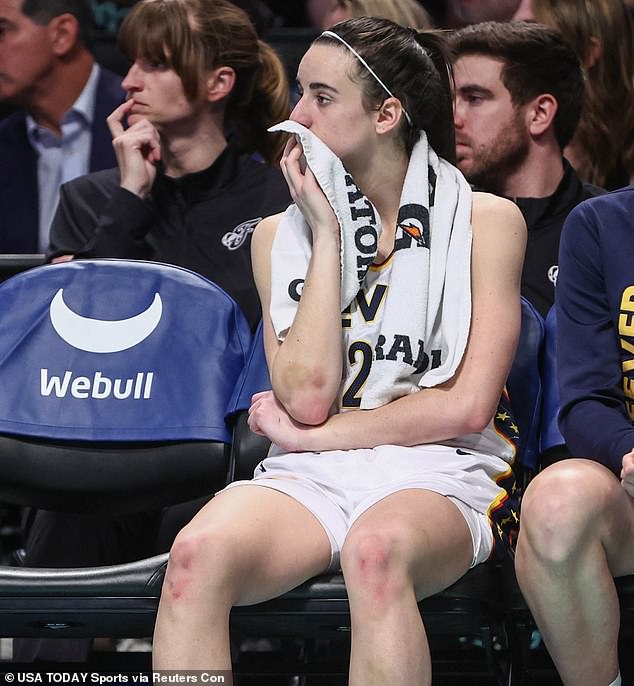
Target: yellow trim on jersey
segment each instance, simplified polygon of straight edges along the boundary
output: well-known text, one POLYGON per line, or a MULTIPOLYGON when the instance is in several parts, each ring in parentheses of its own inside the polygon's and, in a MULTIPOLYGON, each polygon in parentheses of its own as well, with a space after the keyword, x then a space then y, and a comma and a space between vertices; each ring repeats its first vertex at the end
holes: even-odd
POLYGON ((375 263, 370 264, 368 269, 371 271, 377 272, 381 271, 391 264, 390 263, 393 259, 396 252, 394 249, 387 258, 382 262, 377 264, 375 263))

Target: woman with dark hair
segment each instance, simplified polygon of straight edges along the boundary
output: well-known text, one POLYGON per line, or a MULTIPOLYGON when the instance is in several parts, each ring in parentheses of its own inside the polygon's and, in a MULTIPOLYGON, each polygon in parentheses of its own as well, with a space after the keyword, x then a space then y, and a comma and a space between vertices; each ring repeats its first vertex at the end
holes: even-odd
POLYGON ((134 62, 122 84, 129 97, 108 119, 119 167, 79 179, 62 187, 58 210, 51 231, 50 256, 53 262, 74 257, 112 257, 148 259, 176 264, 197 271, 221 286, 236 300, 254 326, 261 313, 252 278, 249 247, 252 230, 262 217, 287 207, 289 196, 279 169, 275 168, 283 147, 282 136, 267 134, 266 129, 290 112, 289 91, 283 66, 271 47, 261 41, 245 12, 226 0, 143 0, 134 6, 122 24, 119 40, 122 51, 134 62))
POLYGON ((374 17, 344 21, 315 39, 297 71, 300 98, 289 120, 275 128, 293 133, 281 162, 294 203, 284 214, 264 219, 254 234, 254 272, 263 307, 264 343, 273 389, 253 397, 249 420, 251 429, 272 439, 272 450, 249 481, 235 482, 213 499, 177 537, 171 551, 155 632, 155 668, 230 670, 228 619, 232 605, 255 603, 277 595, 322 572, 342 568, 353 620, 350 684, 430 684, 430 658, 417 600, 442 590, 506 543, 499 524, 511 506, 513 427, 509 412, 497 411, 520 329, 519 285, 526 229, 517 207, 505 200, 474 192, 450 161, 454 154, 450 68, 441 38, 374 17))

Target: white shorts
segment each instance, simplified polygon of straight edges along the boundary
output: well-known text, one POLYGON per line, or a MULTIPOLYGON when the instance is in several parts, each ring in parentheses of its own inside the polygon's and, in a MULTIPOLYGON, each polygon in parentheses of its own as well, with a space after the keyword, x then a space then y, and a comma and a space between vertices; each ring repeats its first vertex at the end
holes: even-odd
POLYGON ((472 567, 488 559, 493 549, 494 540, 489 512, 507 493, 495 481, 510 472, 510 465, 498 457, 442 445, 427 444, 414 447, 383 445, 375 448, 321 452, 272 454, 256 467, 253 479, 233 482, 226 489, 244 485, 264 486, 283 492, 303 504, 321 523, 330 540, 331 550, 330 572, 339 569, 339 556, 348 531, 358 517, 383 498, 405 489, 425 489, 448 497, 462 513, 470 530, 473 546, 472 567))

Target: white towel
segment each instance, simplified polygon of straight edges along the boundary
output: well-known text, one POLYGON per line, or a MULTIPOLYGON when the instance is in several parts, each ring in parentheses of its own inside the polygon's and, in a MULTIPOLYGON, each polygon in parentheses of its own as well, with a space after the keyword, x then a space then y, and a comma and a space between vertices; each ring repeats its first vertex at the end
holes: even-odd
MULTIPOLYGON (((373 408, 423 387, 436 386, 452 377, 462 358, 469 332, 471 312, 471 189, 459 170, 441 158, 428 146, 426 136, 423 131, 412 153, 401 195, 390 284, 378 329, 388 337, 395 332, 423 340, 425 349, 440 351, 425 370, 417 374, 406 361, 375 360, 364 388, 361 408, 373 408)), ((302 145, 307 163, 335 212, 341 229, 341 311, 355 298, 376 255, 381 228, 378 212, 357 187, 341 162, 319 138, 297 122, 287 121, 272 127, 270 131, 285 131, 297 135, 302 145)), ((271 316, 276 335, 282 341, 293 321, 298 304, 292 295, 306 276, 312 248, 312 232, 297 207, 291 204, 280 222, 273 244, 271 263, 271 316)))

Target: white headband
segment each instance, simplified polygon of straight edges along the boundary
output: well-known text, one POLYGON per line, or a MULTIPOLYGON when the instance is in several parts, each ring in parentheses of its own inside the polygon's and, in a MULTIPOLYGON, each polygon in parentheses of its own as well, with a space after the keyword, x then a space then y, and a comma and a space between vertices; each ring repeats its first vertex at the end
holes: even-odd
MULTIPOLYGON (((340 36, 332 31, 326 30, 320 35, 325 36, 329 36, 333 37, 339 41, 351 52, 373 77, 390 97, 396 97, 389 89, 365 60, 359 53, 340 36)), ((412 119, 407 111, 401 103, 402 108, 406 119, 410 126, 413 126, 412 119)))

